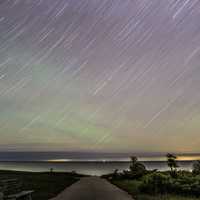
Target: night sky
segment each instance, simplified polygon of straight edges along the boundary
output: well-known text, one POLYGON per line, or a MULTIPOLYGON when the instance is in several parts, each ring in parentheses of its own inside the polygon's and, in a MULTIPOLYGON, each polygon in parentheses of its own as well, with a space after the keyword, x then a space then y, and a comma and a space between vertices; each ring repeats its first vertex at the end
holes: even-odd
POLYGON ((200 0, 195 0, 0 0, 0 150, 33 151, 61 151, 138 152, 199 152, 200 137, 200 0))

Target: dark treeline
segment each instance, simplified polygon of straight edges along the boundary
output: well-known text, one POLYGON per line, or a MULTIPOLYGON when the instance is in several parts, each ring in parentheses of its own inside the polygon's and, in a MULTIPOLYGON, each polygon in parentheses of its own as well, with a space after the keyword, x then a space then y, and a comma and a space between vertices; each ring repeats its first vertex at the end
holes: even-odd
MULTIPOLYGON (((131 164, 129 170, 125 170, 121 172, 115 170, 113 174, 104 175, 103 177, 109 180, 114 183, 116 182, 119 183, 125 181, 123 180, 135 181, 134 187, 137 185, 137 190, 134 188, 132 188, 134 191, 149 194, 153 195, 174 194, 179 195, 200 197, 200 161, 196 161, 193 165, 193 171, 188 171, 178 170, 179 167, 177 163, 177 157, 172 154, 167 154, 166 156, 168 167, 169 165, 169 171, 162 172, 157 170, 147 170, 142 163, 138 161, 137 157, 131 157, 131 164)), ((129 192, 131 189, 131 185, 127 185, 129 188, 129 192)))

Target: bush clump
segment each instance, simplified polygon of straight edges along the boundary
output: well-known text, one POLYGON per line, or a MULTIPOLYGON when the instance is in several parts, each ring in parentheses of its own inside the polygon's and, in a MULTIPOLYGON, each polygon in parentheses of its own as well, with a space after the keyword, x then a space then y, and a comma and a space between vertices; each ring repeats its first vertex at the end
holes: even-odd
POLYGON ((140 188, 141 192, 142 192, 150 194, 163 194, 167 193, 172 184, 171 177, 168 175, 163 174, 158 172, 154 172, 154 173, 147 175, 144 177, 143 178, 142 185, 141 183, 140 188))
POLYGON ((128 188, 129 193, 135 192, 133 193, 139 193, 147 195, 165 195, 172 194, 185 196, 200 197, 200 161, 196 161, 193 166, 193 172, 181 170, 177 170, 178 166, 177 161, 177 157, 172 154, 167 154, 166 159, 167 157, 167 163, 169 167, 169 171, 160 172, 156 170, 147 170, 143 164, 137 160, 137 157, 131 157, 131 163, 129 169, 119 173, 117 169, 113 174, 110 174, 103 177, 108 179, 112 182, 115 183, 124 189, 128 188), (136 188, 135 183, 137 183, 137 187, 136 188), (131 187, 137 189, 131 189, 131 187))
POLYGON ((191 176, 178 176, 178 178, 174 178, 169 175, 165 174, 161 172, 156 172, 151 174, 150 174, 143 177, 142 182, 140 186, 140 191, 144 193, 156 195, 154 194, 170 194, 168 193, 183 195, 188 195, 200 197, 200 176, 195 176, 197 177, 191 176))

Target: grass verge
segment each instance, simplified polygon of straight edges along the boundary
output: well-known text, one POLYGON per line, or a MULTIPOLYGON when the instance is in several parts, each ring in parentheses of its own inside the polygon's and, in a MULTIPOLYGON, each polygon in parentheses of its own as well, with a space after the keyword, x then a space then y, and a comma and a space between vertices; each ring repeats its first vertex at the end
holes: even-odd
POLYGON ((176 195, 171 194, 163 195, 156 195, 156 196, 145 194, 141 194, 139 190, 139 187, 141 183, 141 181, 135 180, 113 180, 112 183, 121 189, 128 192, 135 200, 200 200, 200 198, 192 197, 187 197, 176 195))
POLYGON ((47 200, 54 197, 66 188, 80 179, 81 175, 76 174, 72 173, 65 173, 55 172, 49 173, 51 172, 38 173, 26 172, 6 171, 0 171, 0 180, 3 179, 11 179, 16 178, 23 182, 23 190, 34 190, 34 193, 32 194, 33 200, 47 200))

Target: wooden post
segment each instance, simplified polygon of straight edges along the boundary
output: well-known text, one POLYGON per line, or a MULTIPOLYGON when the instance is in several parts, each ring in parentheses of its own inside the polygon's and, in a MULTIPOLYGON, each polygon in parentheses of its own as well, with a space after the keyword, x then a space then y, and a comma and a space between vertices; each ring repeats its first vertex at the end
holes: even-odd
POLYGON ((0 200, 3 200, 4 196, 3 192, 0 191, 0 200))
POLYGON ((32 199, 31 195, 28 195, 27 198, 27 200, 32 200, 32 199))

